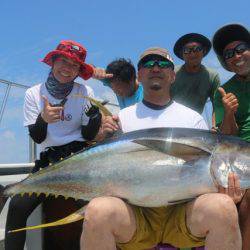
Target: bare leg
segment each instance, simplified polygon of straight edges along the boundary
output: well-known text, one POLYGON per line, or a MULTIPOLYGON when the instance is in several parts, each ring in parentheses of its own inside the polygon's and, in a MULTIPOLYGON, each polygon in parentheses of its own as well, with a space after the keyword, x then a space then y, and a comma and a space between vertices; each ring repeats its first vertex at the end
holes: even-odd
POLYGON ((222 194, 207 194, 199 197, 193 202, 190 202, 187 207, 186 218, 188 227, 193 235, 200 237, 206 237, 206 243, 205 245, 207 250, 241 250, 242 245, 240 232, 238 220, 238 215, 236 207, 233 201, 229 196, 222 194))
POLYGON ((116 250, 116 242, 124 243, 129 241, 133 236, 135 232, 136 228, 136 224, 134 214, 130 206, 118 198, 110 197, 101 197, 92 200, 86 208, 84 224, 83 225, 83 232, 81 236, 81 249, 88 250, 98 249, 107 250, 116 250))
POLYGON ((241 202, 238 207, 239 216, 239 220, 242 236, 242 249, 245 250, 249 250, 250 248, 250 212, 249 214, 250 208, 250 190, 247 190, 241 202))

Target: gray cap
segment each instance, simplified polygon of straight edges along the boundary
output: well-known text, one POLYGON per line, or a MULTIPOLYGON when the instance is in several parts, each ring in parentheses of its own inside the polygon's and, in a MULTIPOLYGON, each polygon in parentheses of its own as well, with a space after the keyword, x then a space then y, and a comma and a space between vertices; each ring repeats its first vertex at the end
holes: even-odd
POLYGON ((236 41, 242 41, 246 42, 250 45, 250 34, 249 30, 242 25, 240 24, 229 24, 222 27, 218 30, 216 32, 214 35, 212 42, 214 50, 221 64, 225 69, 229 70, 224 60, 223 55, 224 48, 230 43, 236 41))
POLYGON ((138 64, 146 57, 150 55, 158 55, 166 59, 174 64, 174 62, 168 51, 166 49, 158 47, 152 47, 147 49, 140 55, 140 56, 138 64))

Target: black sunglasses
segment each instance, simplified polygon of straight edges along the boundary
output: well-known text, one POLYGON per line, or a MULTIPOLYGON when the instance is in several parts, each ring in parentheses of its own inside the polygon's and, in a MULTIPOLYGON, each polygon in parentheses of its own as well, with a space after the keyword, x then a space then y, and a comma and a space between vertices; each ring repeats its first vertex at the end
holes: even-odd
POLYGON ((190 54, 191 52, 195 52, 194 53, 203 51, 203 47, 201 46, 186 47, 184 45, 183 49, 183 53, 186 54, 190 54))
POLYGON ((172 62, 168 61, 152 60, 150 60, 148 61, 143 64, 142 63, 142 67, 147 68, 152 68, 156 65, 160 68, 169 68, 174 69, 174 64, 172 62))
POLYGON ((234 57, 237 52, 237 54, 241 54, 243 53, 250 48, 249 44, 245 43, 241 43, 239 44, 234 48, 225 50, 223 53, 223 56, 224 60, 227 60, 234 57))

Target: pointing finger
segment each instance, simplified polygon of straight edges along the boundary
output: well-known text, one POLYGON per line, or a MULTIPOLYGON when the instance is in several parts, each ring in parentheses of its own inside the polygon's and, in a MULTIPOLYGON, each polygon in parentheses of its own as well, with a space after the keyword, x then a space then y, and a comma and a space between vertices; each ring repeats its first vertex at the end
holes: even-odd
POLYGON ((105 78, 112 78, 113 76, 113 74, 109 73, 108 72, 105 76, 105 78))
POLYGON ((92 76, 92 78, 100 80, 100 79, 104 79, 113 77, 113 74, 109 73, 107 73, 105 69, 101 68, 96 68, 95 67, 94 72, 92 76))

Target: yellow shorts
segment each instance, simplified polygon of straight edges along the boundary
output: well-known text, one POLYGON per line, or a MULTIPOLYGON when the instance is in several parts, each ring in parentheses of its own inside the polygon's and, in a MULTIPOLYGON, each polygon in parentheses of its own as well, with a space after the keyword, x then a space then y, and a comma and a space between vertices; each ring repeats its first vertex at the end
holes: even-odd
POLYGON ((156 208, 144 208, 131 205, 135 214, 136 222, 137 229, 132 239, 127 243, 117 243, 118 247, 122 250, 143 250, 151 248, 155 246, 159 243, 167 243, 172 245, 176 247, 183 248, 203 246, 205 238, 199 238, 192 235, 189 231, 186 225, 185 215, 186 207, 186 203, 181 204, 164 207, 156 208))

